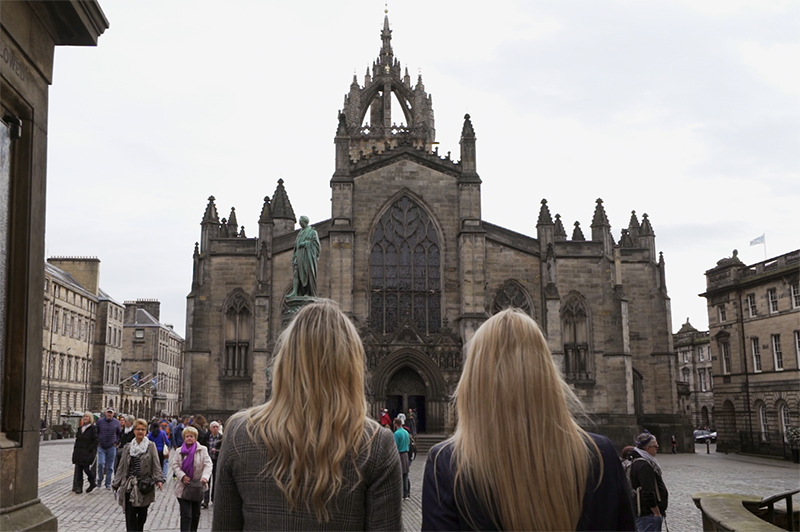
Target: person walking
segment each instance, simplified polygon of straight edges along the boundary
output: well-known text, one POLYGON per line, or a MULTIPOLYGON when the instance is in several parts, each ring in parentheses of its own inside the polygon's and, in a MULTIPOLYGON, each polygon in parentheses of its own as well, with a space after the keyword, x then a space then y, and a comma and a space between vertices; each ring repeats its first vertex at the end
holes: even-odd
POLYGON ((148 438, 155 443, 158 452, 163 474, 166 479, 167 473, 169 458, 169 448, 170 440, 166 432, 161 427, 160 423, 157 420, 150 423, 150 430, 148 434, 148 438))
POLYGON ((565 383, 537 324, 525 313, 516 309, 506 309, 494 315, 477 330, 468 344, 463 370, 455 394, 457 426, 454 436, 433 447, 427 458, 422 489, 422 530, 635 530, 629 489, 614 447, 607 438, 584 431, 570 412, 581 412, 581 404, 571 388, 565 383))
POLYGON ((118 420, 114 416, 114 408, 108 407, 105 412, 105 416, 97 420, 96 424, 98 431, 97 474, 97 483, 102 485, 105 481, 105 488, 110 490, 114 474, 115 463, 118 444, 121 432, 121 426, 118 420))
POLYGON ((95 475, 91 467, 97 455, 97 450, 99 438, 97 428, 94 422, 94 418, 92 413, 87 411, 83 413, 82 423, 76 435, 72 457, 72 462, 75 466, 73 485, 72 491, 79 494, 83 492, 83 474, 86 473, 89 485, 86 491, 88 494, 96 488, 95 475))
POLYGON ((225 424, 225 443, 219 456, 212 530, 218 530, 402 530, 400 460, 391 432, 381 429, 375 421, 368 418, 364 390, 364 351, 359 334, 352 322, 332 300, 317 300, 301 308, 279 337, 273 363, 273 386, 270 401, 232 416, 225 424))
POLYGON ((197 441, 198 430, 194 427, 185 427, 183 433, 183 443, 178 454, 171 462, 171 469, 177 480, 174 489, 174 493, 178 500, 180 512, 180 532, 193 532, 198 530, 201 508, 201 503, 207 491, 213 465, 207 449, 197 441))
POLYGON ((410 431, 411 436, 416 436, 417 432, 417 416, 413 409, 409 408, 407 420, 410 431))
POLYGON ((198 433, 197 440, 200 444, 207 447, 208 445, 208 438, 210 433, 208 429, 208 423, 206 419, 203 415, 195 415, 193 426, 197 429, 198 433))
POLYGON ((410 464, 409 457, 410 435, 403 427, 403 421, 398 417, 394 422, 394 439, 400 458, 402 478, 402 499, 406 500, 410 499, 410 492, 409 469, 410 464))
POLYGON ((148 508, 155 500, 155 487, 161 490, 164 482, 164 478, 155 444, 146 437, 148 430, 148 423, 143 419, 136 419, 133 425, 134 439, 121 449, 120 461, 114 477, 112 485, 118 500, 125 513, 127 531, 142 532, 144 527, 148 514, 148 508))
POLYGON ((181 447, 183 443, 183 439, 182 432, 186 426, 186 422, 188 422, 188 418, 179 418, 172 435, 172 448, 176 449, 181 447))
POLYGON ((213 502, 214 496, 217 463, 223 440, 223 436, 220 427, 220 423, 213 420, 210 424, 210 433, 208 439, 208 452, 211 458, 213 466, 210 481, 210 489, 205 492, 204 499, 201 508, 209 508, 209 501, 213 502))
POLYGON ((636 494, 636 523, 638 532, 660 532, 664 522, 668 505, 668 491, 662 477, 662 470, 655 457, 659 447, 656 437, 648 432, 644 432, 637 437, 635 451, 639 455, 632 461, 630 473, 631 488, 636 494))

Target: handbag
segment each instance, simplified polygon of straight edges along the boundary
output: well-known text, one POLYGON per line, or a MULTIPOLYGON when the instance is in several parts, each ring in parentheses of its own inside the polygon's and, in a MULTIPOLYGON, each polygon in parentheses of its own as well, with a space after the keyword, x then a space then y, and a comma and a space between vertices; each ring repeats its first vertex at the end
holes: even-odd
POLYGON ((146 478, 142 478, 138 479, 138 483, 137 484, 139 492, 143 495, 146 495, 150 493, 154 490, 156 483, 155 479, 151 477, 146 478))
POLYGON ((183 493, 181 498, 185 500, 197 502, 203 501, 204 495, 204 488, 203 484, 199 481, 192 480, 189 484, 183 486, 183 493))

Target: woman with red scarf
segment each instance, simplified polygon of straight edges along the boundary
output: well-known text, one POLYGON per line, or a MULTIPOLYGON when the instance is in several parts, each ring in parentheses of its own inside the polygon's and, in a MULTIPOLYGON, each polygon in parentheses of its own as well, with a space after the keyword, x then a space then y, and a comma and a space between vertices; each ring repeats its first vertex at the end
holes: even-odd
POLYGON ((180 532, 193 532, 198 530, 200 515, 200 508, 204 492, 208 489, 208 485, 212 472, 213 464, 206 447, 197 442, 198 430, 190 426, 183 430, 183 443, 179 450, 179 454, 171 463, 172 471, 177 480, 174 490, 179 503, 180 511, 180 532))

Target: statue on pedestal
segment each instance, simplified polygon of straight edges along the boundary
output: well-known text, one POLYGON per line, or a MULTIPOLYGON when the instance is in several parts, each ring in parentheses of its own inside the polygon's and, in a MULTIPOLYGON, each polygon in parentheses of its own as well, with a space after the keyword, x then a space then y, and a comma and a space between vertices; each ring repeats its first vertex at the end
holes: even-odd
POLYGON ((317 294, 317 265, 320 253, 320 241, 316 229, 309 225, 309 217, 301 216, 299 220, 301 229, 297 237, 292 258, 293 274, 293 289, 286 299, 299 297, 314 298, 317 294))

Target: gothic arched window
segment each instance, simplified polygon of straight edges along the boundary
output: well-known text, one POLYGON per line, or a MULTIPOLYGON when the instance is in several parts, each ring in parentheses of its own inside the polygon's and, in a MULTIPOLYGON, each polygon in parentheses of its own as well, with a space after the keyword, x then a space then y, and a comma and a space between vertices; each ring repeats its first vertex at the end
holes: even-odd
POLYGON ((564 345, 565 360, 564 358, 565 376, 568 381, 588 381, 593 380, 593 359, 590 348, 589 308, 584 298, 573 291, 564 299, 561 306, 561 322, 564 345))
POLYGON ((240 290, 230 295, 225 305, 225 349, 222 364, 222 375, 228 377, 244 377, 249 376, 249 349, 251 337, 251 330, 252 314, 248 300, 244 293, 240 290))
POLYGON ((496 293, 492 304, 491 313, 493 315, 507 308, 516 308, 521 310, 533 317, 533 310, 528 293, 520 283, 512 279, 507 281, 496 293))
POLYGON ((394 332, 403 321, 410 319, 420 333, 437 333, 441 328, 441 275, 440 271, 441 257, 438 231, 426 211, 409 198, 404 196, 395 202, 378 221, 372 237, 370 260, 371 297, 370 324, 377 333, 388 334, 394 332))

